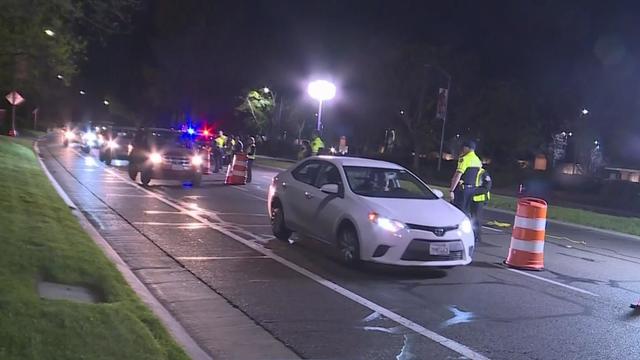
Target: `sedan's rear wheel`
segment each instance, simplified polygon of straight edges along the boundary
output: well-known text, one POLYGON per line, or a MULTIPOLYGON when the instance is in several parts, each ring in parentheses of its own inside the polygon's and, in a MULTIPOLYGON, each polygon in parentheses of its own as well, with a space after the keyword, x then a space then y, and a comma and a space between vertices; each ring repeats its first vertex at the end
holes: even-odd
POLYGON ((351 226, 347 226, 342 229, 338 237, 338 248, 340 255, 341 261, 347 265, 351 266, 355 266, 359 265, 361 261, 360 256, 359 242, 357 234, 355 230, 351 226))
POLYGON ((272 231, 275 237, 280 240, 284 241, 288 241, 292 234, 292 233, 286 226, 284 214, 281 204, 276 203, 272 205, 271 216, 271 223, 272 231))

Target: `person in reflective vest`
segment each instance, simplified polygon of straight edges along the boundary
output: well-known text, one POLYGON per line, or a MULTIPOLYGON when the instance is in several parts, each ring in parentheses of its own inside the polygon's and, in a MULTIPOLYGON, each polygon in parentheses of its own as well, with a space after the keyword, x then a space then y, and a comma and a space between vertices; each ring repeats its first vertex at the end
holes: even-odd
POLYGON ((458 165, 452 178, 449 195, 452 203, 468 216, 470 216, 470 206, 475 192, 476 184, 476 178, 482 166, 481 160, 475 153, 476 145, 474 141, 468 140, 463 143, 462 154, 458 162, 458 165))
POLYGON ((214 164, 214 174, 220 171, 223 165, 224 148, 227 141, 227 136, 224 135, 223 131, 219 131, 218 136, 214 139, 215 145, 213 150, 214 164))
POLYGON ((317 132, 315 132, 313 138, 311 142, 311 151, 313 156, 317 155, 323 151, 325 147, 323 140, 322 140, 317 132))
POLYGON ((490 193, 492 186, 492 179, 487 169, 481 168, 476 177, 476 188, 470 206, 471 219, 474 231, 476 243, 481 241, 481 221, 482 211, 484 207, 490 199, 490 193))
POLYGON ((247 165, 247 183, 250 183, 252 180, 252 166, 254 161, 256 157, 256 142, 254 137, 249 137, 249 139, 247 147, 247 156, 248 160, 247 165))

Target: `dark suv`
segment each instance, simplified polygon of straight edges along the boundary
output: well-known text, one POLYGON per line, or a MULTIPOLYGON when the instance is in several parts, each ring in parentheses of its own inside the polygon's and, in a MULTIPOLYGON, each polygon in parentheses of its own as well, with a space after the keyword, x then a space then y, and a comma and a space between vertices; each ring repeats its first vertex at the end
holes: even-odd
POLYGON ((136 132, 135 128, 127 127, 108 127, 99 134, 100 144, 99 159, 109 166, 114 159, 121 160, 128 160, 131 143, 136 132))
POLYGON ((147 186, 152 179, 163 179, 190 180, 193 186, 201 185, 203 159, 198 150, 194 148, 192 139, 186 133, 165 129, 147 129, 138 131, 134 137, 129 157, 129 177, 135 181, 139 171, 142 184, 147 186))

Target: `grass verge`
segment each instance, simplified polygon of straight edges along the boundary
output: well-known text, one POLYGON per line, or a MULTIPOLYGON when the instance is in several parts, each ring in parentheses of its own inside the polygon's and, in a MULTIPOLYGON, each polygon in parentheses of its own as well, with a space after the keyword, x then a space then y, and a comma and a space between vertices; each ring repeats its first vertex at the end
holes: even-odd
POLYGON ((77 220, 59 197, 40 168, 29 141, 0 136, 0 234, 0 359, 178 359, 187 359, 186 354, 174 341, 161 323, 135 295, 115 267, 82 229, 77 220), (59 300, 44 300, 39 298, 36 288, 38 279, 83 286, 91 289, 103 299, 99 304, 88 304, 59 300))
MULTIPOLYGON (((573 224, 588 226, 606 230, 611 230, 623 233, 640 236, 640 219, 632 217, 625 217, 608 215, 580 209, 556 206, 550 205, 548 209, 548 219, 552 219, 573 224)), ((504 210, 515 211, 517 199, 514 197, 492 194, 488 207, 504 210)), ((286 169, 292 165, 292 163, 266 158, 257 158, 256 164, 282 169, 286 169)), ((449 190, 443 187, 431 186, 442 191, 446 194, 449 190)))
MULTIPOLYGON (((625 217, 608 215, 580 209, 549 205, 548 209, 547 218, 573 224, 582 225, 607 230, 611 230, 623 233, 640 236, 640 219, 632 217, 625 217)), ((487 207, 511 211, 516 211, 517 198, 508 196, 492 194, 487 207)), ((433 186, 443 191, 446 194, 449 190, 446 188, 433 186)))

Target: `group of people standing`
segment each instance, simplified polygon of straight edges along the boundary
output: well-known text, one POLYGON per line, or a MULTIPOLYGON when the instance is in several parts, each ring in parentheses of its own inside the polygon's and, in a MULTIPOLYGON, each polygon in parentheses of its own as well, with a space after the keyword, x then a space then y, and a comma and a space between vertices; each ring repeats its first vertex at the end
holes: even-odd
POLYGON ((247 144, 245 145, 239 136, 226 136, 223 131, 219 131, 217 136, 213 140, 211 155, 213 159, 213 173, 219 173, 223 166, 230 163, 234 155, 245 153, 248 159, 247 168, 247 182, 251 182, 252 178, 252 166, 256 156, 256 142, 255 138, 250 136, 246 140, 247 144))

